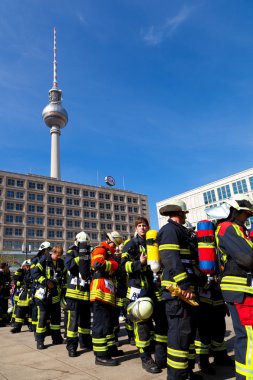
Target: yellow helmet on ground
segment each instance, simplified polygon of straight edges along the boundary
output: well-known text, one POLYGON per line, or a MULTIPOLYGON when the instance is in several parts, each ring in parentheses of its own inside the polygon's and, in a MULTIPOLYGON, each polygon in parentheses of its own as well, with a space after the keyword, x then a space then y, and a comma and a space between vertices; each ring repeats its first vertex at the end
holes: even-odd
POLYGON ((148 319, 152 316, 153 312, 153 302, 151 298, 147 297, 141 297, 135 301, 130 303, 127 308, 127 314, 129 318, 132 322, 140 322, 144 321, 148 319))

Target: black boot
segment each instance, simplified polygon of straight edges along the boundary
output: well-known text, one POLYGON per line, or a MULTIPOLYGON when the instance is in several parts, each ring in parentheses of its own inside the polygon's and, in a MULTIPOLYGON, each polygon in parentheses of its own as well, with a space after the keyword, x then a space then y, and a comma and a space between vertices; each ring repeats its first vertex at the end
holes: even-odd
POLYGON ((21 327, 14 327, 9 331, 14 334, 16 333, 20 333, 21 331, 21 327))
POLYGON ((142 368, 146 370, 147 372, 152 373, 158 373, 162 372, 158 365, 154 362, 154 361, 151 357, 149 358, 142 358, 142 368))
POLYGON ((78 355, 77 356, 77 351, 75 349, 71 349, 69 350, 68 351, 68 356, 71 357, 77 357, 78 355))
POLYGON ((185 380, 203 380, 203 377, 201 375, 197 374, 196 374, 191 370, 188 375, 187 379, 185 380))
POLYGON ((214 375, 215 374, 215 370, 214 369, 211 365, 209 361, 209 356, 206 354, 200 354, 199 357, 199 367, 203 373, 210 375, 214 375))
POLYGON ((218 365, 223 366, 235 367, 235 362, 227 353, 227 351, 223 350, 224 351, 215 352, 214 355, 214 364, 218 365))
POLYGON ((45 349, 46 348, 44 344, 44 342, 37 342, 37 349, 40 350, 45 349))
POLYGON ((116 366, 118 365, 118 361, 107 356, 103 357, 96 356, 95 363, 96 365, 111 366, 116 366))

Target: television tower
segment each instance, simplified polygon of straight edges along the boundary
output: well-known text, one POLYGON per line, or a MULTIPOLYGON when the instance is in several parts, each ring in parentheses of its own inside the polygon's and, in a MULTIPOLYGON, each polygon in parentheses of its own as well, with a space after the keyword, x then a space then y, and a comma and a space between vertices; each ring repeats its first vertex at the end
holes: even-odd
POLYGON ((50 176, 57 179, 60 179, 60 143, 59 138, 61 133, 61 129, 65 127, 68 121, 68 115, 66 111, 62 106, 61 100, 62 96, 62 91, 58 88, 57 77, 57 71, 56 48, 56 28, 54 28, 54 45, 53 52, 54 50, 53 73, 53 87, 49 91, 49 104, 44 108, 42 113, 42 117, 46 125, 50 128, 51 140, 51 167, 50 176))

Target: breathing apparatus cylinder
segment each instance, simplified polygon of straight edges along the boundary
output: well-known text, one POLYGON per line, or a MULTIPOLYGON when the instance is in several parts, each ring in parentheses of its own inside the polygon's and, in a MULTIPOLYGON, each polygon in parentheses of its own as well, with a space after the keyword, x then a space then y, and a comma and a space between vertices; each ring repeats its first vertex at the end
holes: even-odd
POLYGON ((204 273, 212 276, 216 272, 217 268, 217 257, 216 253, 215 232, 215 226, 211 221, 207 220, 202 220, 197 223, 198 250, 199 258, 199 269, 204 273))
POLYGON ((150 267, 153 272, 156 273, 160 270, 160 262, 158 244, 156 239, 157 237, 157 231, 155 230, 148 230, 146 234, 146 241, 147 259, 147 263, 150 267))
POLYGON ((147 297, 141 297, 135 301, 130 303, 127 308, 127 314, 129 318, 132 322, 141 322, 146 320, 150 318, 153 313, 153 302, 151 298, 147 297))

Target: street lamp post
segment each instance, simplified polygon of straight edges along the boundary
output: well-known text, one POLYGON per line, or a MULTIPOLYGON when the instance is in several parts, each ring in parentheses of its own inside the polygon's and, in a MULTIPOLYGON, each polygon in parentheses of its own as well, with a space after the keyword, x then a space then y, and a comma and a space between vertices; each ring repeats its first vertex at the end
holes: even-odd
POLYGON ((25 258, 27 261, 27 256, 28 252, 31 253, 31 244, 28 245, 28 247, 26 243, 23 243, 22 246, 22 252, 25 253, 25 258))

